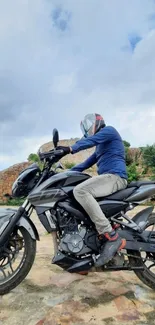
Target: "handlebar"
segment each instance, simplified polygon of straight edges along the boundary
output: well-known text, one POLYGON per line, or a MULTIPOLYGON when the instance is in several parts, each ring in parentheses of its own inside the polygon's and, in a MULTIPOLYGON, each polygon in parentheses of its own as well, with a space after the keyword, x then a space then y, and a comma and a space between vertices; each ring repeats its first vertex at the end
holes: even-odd
POLYGON ((50 158, 50 160, 56 158, 56 157, 58 158, 59 156, 61 160, 61 156, 62 158, 64 152, 62 151, 64 150, 58 150, 54 149, 52 150, 51 150, 47 152, 39 153, 39 156, 40 160, 45 160, 43 159, 47 160, 45 159, 49 160, 50 158))
POLYGON ((54 150, 54 155, 56 156, 60 156, 61 155, 62 156, 64 152, 63 150, 54 150))

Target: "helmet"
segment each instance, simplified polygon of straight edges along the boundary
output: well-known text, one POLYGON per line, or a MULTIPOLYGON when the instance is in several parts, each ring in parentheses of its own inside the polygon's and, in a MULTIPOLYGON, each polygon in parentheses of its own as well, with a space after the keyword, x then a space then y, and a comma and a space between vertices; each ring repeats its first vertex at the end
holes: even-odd
POLYGON ((98 114, 94 113, 96 114, 87 114, 81 122, 80 126, 84 137, 87 137, 93 135, 98 132, 101 128, 105 126, 105 122, 102 116, 98 114))

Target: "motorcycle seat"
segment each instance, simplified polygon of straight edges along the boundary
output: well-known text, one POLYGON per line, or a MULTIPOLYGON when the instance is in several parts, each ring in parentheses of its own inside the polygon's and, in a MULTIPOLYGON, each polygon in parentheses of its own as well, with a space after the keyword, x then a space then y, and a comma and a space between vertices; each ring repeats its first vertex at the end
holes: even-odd
POLYGON ((136 187, 140 188, 138 187, 148 185, 155 184, 155 181, 150 181, 144 180, 142 181, 132 181, 129 185, 128 183, 128 188, 136 187))
POLYGON ((97 198, 97 201, 107 200, 122 201, 126 199, 133 193, 136 188, 137 187, 130 187, 132 188, 127 188, 119 191, 115 193, 108 196, 104 197, 97 198))

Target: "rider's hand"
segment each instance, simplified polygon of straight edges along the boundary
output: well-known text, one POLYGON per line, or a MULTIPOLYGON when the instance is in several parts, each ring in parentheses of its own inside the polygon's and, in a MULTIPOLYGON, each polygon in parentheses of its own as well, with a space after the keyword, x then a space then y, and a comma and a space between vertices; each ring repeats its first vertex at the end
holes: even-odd
POLYGON ((68 146, 59 146, 55 149, 58 150, 62 150, 64 154, 64 156, 70 153, 71 153, 71 148, 68 146))

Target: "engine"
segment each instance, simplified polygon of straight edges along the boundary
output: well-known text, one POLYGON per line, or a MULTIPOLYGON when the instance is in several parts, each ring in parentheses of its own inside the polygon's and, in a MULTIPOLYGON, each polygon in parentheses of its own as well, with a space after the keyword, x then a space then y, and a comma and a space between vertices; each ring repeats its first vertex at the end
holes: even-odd
POLYGON ((85 244, 85 237, 87 232, 86 228, 81 226, 79 230, 75 232, 73 232, 65 233, 61 240, 59 247, 59 250, 65 252, 69 254, 75 254, 80 256, 86 254, 88 254, 92 252, 92 249, 88 247, 85 244))
POLYGON ((77 222, 79 221, 64 209, 58 209, 57 211, 57 215, 58 219, 59 229, 61 229, 61 239, 58 247, 60 251, 66 253, 70 255, 72 254, 78 256, 86 255, 92 253, 92 251, 97 251, 98 249, 96 232, 93 230, 86 228, 87 227, 81 224, 77 222))

